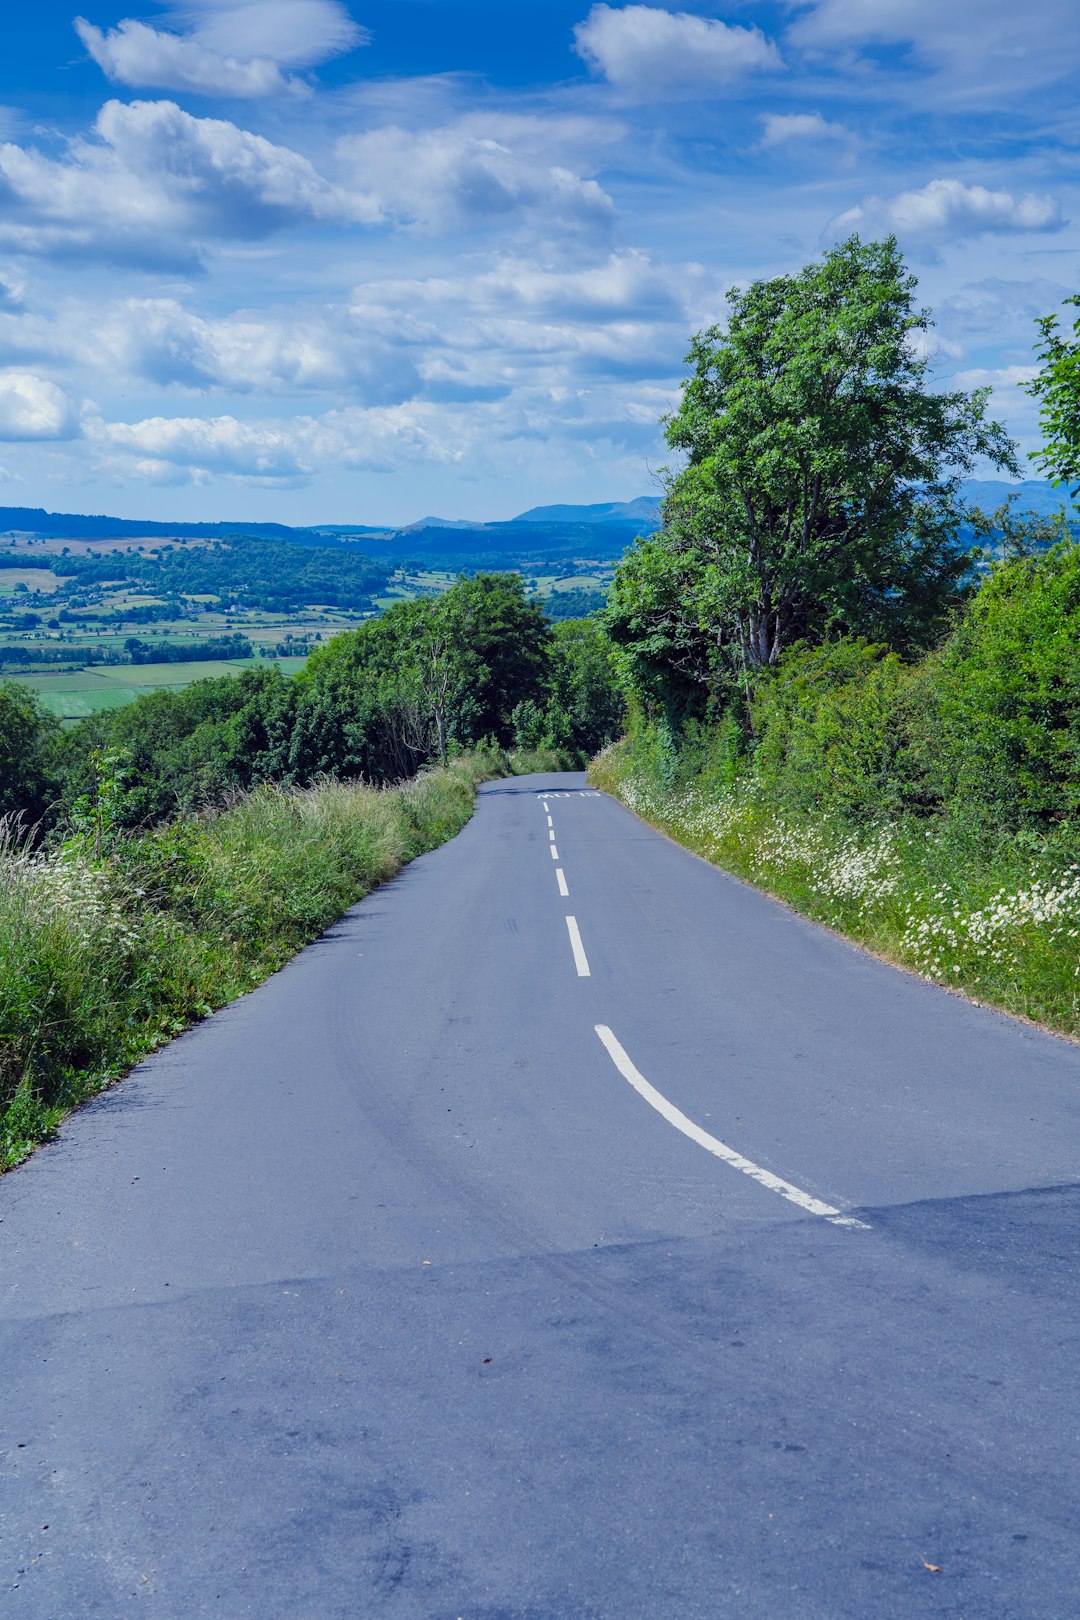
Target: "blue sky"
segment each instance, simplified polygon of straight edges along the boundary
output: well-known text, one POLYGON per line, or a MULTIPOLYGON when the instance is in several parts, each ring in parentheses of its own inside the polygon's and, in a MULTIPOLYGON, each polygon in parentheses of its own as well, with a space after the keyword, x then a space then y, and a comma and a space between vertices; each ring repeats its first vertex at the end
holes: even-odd
POLYGON ((650 471, 665 460, 656 418, 674 400, 689 335, 720 317, 730 286, 798 267, 854 228, 866 237, 894 230, 936 318, 933 361, 943 385, 992 384, 995 408, 1026 448, 1036 443, 1033 405, 1018 385, 1031 373, 1034 320, 1079 289, 1080 7, 1063 0, 809 0, 805 3, 630 5, 550 0, 191 0, 179 5, 38 0, 7 18, 0 64, 0 503, 133 515, 404 523, 424 513, 499 519, 538 502, 620 499, 652 490, 650 471))

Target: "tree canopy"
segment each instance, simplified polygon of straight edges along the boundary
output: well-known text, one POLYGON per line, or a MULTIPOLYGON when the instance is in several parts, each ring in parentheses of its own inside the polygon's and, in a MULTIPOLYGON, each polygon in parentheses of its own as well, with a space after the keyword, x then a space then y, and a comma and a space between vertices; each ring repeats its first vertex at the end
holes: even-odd
MULTIPOLYGON (((1080 317, 1074 323, 1071 336, 1065 335, 1058 329, 1058 317, 1051 315, 1037 321, 1042 341, 1037 353, 1043 363, 1040 371, 1027 386, 1029 392, 1041 402, 1040 419, 1045 442, 1032 458, 1056 484, 1068 486, 1073 497, 1080 493, 1080 317)), ((1080 294, 1065 300, 1067 305, 1080 306, 1080 294)))
POLYGON ((903 650, 928 644, 938 632, 970 569, 957 535, 965 516, 959 485, 980 459, 1016 473, 1015 448, 1001 425, 985 416, 988 391, 938 391, 931 384, 928 312, 914 302, 915 287, 893 239, 865 244, 855 235, 797 273, 756 282, 729 295, 729 319, 693 338, 680 405, 666 420, 667 440, 685 459, 667 478, 663 528, 634 547, 616 575, 607 616, 610 631, 644 684, 710 691, 776 663, 793 642, 853 632, 903 650))

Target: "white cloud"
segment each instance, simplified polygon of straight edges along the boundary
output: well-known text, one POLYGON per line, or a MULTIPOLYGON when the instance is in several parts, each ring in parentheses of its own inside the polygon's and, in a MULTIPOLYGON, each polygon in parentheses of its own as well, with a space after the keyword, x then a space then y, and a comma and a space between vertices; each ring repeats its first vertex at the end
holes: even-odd
POLYGON ((21 307, 25 300, 26 289, 25 282, 11 271, 0 271, 0 309, 9 311, 21 307))
MULTIPOLYGON (((355 182, 386 216, 425 232, 436 233, 479 224, 522 221, 593 231, 609 229, 614 207, 606 192, 595 182, 535 151, 525 150, 487 133, 477 133, 465 122, 414 132, 393 125, 345 138, 338 143, 338 156, 353 173, 355 182)), ((537 120, 517 120, 531 131, 537 120)))
POLYGON ((186 13, 187 30, 179 33, 155 28, 132 18, 105 32, 80 17, 74 25, 89 54, 111 81, 139 87, 248 98, 269 96, 286 91, 308 94, 306 81, 285 75, 283 68, 309 68, 366 42, 369 37, 335 0, 259 0, 255 3, 208 4, 205 0, 186 13), (250 45, 257 40, 259 51, 253 55, 250 45))
POLYGON ((421 381, 413 363, 378 335, 365 330, 344 311, 330 307, 315 311, 243 311, 223 317, 209 318, 196 314, 172 298, 121 300, 107 307, 95 326, 90 343, 81 342, 69 323, 66 337, 70 352, 80 352, 84 361, 163 386, 178 385, 200 390, 223 389, 233 393, 339 393, 368 404, 397 402, 419 391, 421 381))
POLYGON ((357 288, 350 304, 303 318, 246 314, 219 319, 200 318, 170 299, 117 303, 102 324, 103 366, 155 368, 204 383, 213 371, 227 388, 240 376, 280 377, 301 351, 313 385, 341 383, 331 372, 335 332, 340 354, 379 354, 404 383, 399 400, 354 390, 363 402, 348 402, 322 412, 247 419, 237 414, 159 414, 126 423, 87 413, 83 430, 100 467, 119 479, 154 482, 236 480, 258 486, 295 487, 346 471, 392 472, 415 480, 421 466, 461 469, 467 476, 504 475, 508 465, 529 468, 540 444, 555 463, 581 467, 581 457, 597 455, 621 467, 628 457, 660 454, 656 419, 672 402, 688 331, 720 310, 723 289, 702 266, 657 264, 642 253, 621 252, 575 270, 523 258, 505 258, 476 275, 373 281, 357 288))
POLYGON ((922 360, 932 360, 942 357, 954 360, 963 358, 964 351, 962 345, 944 337, 936 330, 913 330, 908 334, 907 347, 916 358, 922 360))
POLYGON ((937 83, 946 94, 989 99, 1068 75, 1080 61, 1080 15, 1073 0, 1039 0, 1035 8, 1018 7, 1012 0, 862 0, 819 0, 796 19, 787 36, 795 45, 828 51, 854 45, 905 45, 916 59, 940 71, 937 83))
POLYGON ((643 98, 664 97, 682 90, 707 95, 751 72, 779 68, 782 64, 776 47, 758 28, 732 25, 716 20, 635 3, 618 9, 602 3, 593 5, 588 17, 574 28, 576 50, 592 70, 622 90, 643 98))
POLYGON ((873 196, 835 218, 829 230, 834 234, 893 231, 903 240, 920 239, 945 241, 980 235, 986 233, 1044 231, 1058 229, 1064 222, 1055 199, 1028 192, 1018 196, 1006 190, 991 190, 981 185, 968 186, 955 179, 935 179, 919 190, 904 192, 890 199, 873 196))
POLYGON ((0 372, 0 441, 60 440, 73 437, 77 430, 77 419, 70 400, 61 388, 49 380, 25 371, 0 372))
POLYGON ((613 456, 655 445, 657 415, 672 403, 671 391, 654 389, 647 399, 641 389, 565 388, 526 390, 512 397, 445 404, 422 399, 396 406, 332 410, 322 415, 251 421, 232 416, 171 418, 158 416, 128 423, 86 415, 82 427, 101 467, 124 481, 175 482, 174 473, 193 483, 219 478, 272 487, 300 486, 333 470, 396 472, 416 480, 419 464, 465 469, 477 477, 517 460, 531 466, 540 444, 554 460, 567 443, 598 442, 613 456))
POLYGON ((470 117, 444 127, 411 132, 393 126, 340 140, 336 160, 343 181, 322 175, 305 155, 223 119, 194 117, 169 100, 123 103, 112 99, 100 111, 89 137, 72 140, 59 157, 13 143, 0 144, 0 249, 63 258, 86 258, 150 268, 198 266, 203 245, 215 241, 259 241, 286 227, 315 223, 343 226, 395 223, 426 233, 485 226, 590 236, 610 231, 614 205, 599 185, 552 158, 574 145, 591 125, 580 119, 470 117))
POLYGON ((0 146, 0 244, 16 251, 150 264, 189 263, 197 259, 198 244, 209 239, 259 239, 286 225, 313 220, 372 222, 379 214, 371 200, 326 181, 305 156, 221 119, 198 119, 169 101, 109 102, 98 115, 91 140, 77 138, 59 160, 9 142, 0 146))
POLYGON ((837 141, 846 142, 852 140, 851 132, 842 124, 828 121, 818 112, 799 114, 766 114, 762 116, 763 132, 760 143, 761 148, 770 149, 786 145, 792 141, 819 143, 823 141, 837 141))

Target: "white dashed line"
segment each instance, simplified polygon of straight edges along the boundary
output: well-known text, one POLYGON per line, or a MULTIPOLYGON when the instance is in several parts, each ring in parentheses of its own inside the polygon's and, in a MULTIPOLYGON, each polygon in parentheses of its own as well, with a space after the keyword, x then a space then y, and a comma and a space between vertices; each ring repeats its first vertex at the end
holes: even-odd
POLYGON ((556 876, 560 895, 563 897, 568 897, 569 892, 566 880, 563 871, 561 868, 556 868, 556 876))
POLYGON ((553 826, 553 822, 552 818, 549 813, 547 817, 547 824, 549 828, 553 826))
POLYGON ((553 830, 549 830, 549 841, 553 843, 555 840, 555 835, 553 830))
POLYGON ((591 976, 589 966, 582 942, 577 922, 575 917, 568 915, 565 919, 570 939, 571 947, 578 976, 584 977, 591 976))
POLYGON ((552 858, 555 860, 559 860, 557 849, 554 843, 550 843, 549 847, 552 858))
POLYGON ((868 1229, 867 1224, 850 1216, 805 1192, 746 1158, 697 1125, 650 1085, 636 1068, 608 1026, 598 1025, 594 1029, 619 1071, 630 1084, 663 1118, 693 1141, 730 1165, 809 1213, 823 1217, 832 1224, 849 1228, 868 1229))

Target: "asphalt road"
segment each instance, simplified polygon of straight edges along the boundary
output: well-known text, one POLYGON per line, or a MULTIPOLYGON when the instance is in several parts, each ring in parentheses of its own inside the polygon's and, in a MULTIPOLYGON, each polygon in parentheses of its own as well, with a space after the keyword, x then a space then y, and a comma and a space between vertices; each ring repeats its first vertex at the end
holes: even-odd
POLYGON ((267 984, 176 1042, 66 1124, 58 1140, 0 1183, 0 1611, 6 1617, 420 1617, 429 1620, 763 1620, 1074 1617, 1080 1614, 1080 1304, 1080 1050, 890 969, 687 855, 572 775, 491 783, 462 836, 403 871, 267 984))

